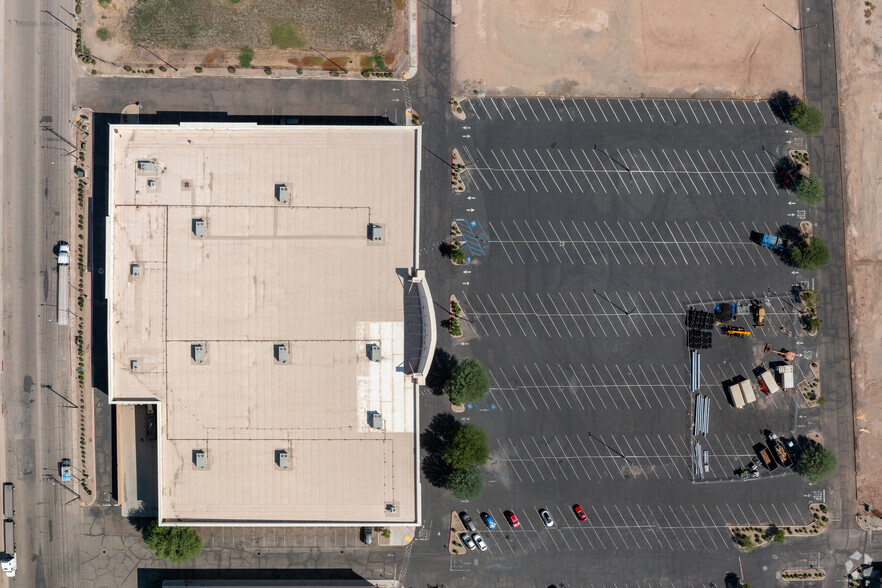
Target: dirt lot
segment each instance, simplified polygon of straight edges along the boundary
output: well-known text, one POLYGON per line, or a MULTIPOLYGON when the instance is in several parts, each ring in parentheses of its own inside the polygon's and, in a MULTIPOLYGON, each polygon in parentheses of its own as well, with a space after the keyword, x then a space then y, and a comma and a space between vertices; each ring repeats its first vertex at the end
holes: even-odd
POLYGON ((84 0, 83 40, 93 56, 116 64, 141 68, 162 65, 157 56, 179 68, 198 65, 205 68, 239 66, 242 47, 253 49, 252 67, 321 68, 331 70, 342 68, 358 71, 376 64, 361 60, 377 50, 388 68, 393 69, 406 61, 407 39, 406 0, 111 0, 84 0))
MULTIPOLYGON (((778 88, 803 96, 800 36, 763 6, 763 0, 721 3, 698 0, 453 0, 454 30, 454 87, 460 96, 478 89, 493 95, 536 95, 753 97, 766 96, 778 88)), ((798 24, 797 0, 765 0, 765 4, 790 23, 798 24)))
POLYGON ((856 426, 858 438, 858 500, 882 511, 882 463, 878 458, 882 450, 882 337, 882 300, 876 287, 882 282, 882 196, 879 189, 882 154, 878 148, 882 141, 882 14, 860 2, 840 1, 835 2, 837 51, 843 133, 845 198, 847 214, 846 240, 849 286, 853 386, 855 391, 856 426))

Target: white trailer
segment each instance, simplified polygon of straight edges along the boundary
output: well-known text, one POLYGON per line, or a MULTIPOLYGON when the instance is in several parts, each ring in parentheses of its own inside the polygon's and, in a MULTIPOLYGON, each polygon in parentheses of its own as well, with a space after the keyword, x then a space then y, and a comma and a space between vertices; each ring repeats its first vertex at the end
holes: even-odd
POLYGON ((3 484, 3 513, 6 518, 12 518, 14 514, 14 486, 12 482, 8 482, 3 484))
POLYGON ((765 392, 769 395, 772 395, 780 391, 780 387, 774 377, 773 373, 767 369, 760 374, 760 382, 763 387, 765 392))
POLYGON ((732 384, 734 385, 729 386, 729 393, 732 401, 736 409, 742 409, 745 405, 745 401, 741 391, 741 387, 737 384, 732 384))
POLYGON ((741 391, 746 403, 748 404, 756 402, 756 397, 752 385, 749 380, 742 380, 740 384, 741 391))
POLYGON ((58 263, 57 267, 58 271, 57 296, 57 315, 56 320, 59 325, 68 325, 69 303, 69 278, 70 246, 65 242, 60 242, 58 246, 58 263))
POLYGON ((17 569, 17 562, 14 537, 14 522, 10 519, 4 520, 4 535, 5 543, 3 555, 0 559, 0 568, 5 572, 8 577, 15 577, 17 569))
POLYGON ((780 365, 777 368, 781 382, 781 387, 786 390, 794 388, 794 377, 793 366, 788 364, 780 365))

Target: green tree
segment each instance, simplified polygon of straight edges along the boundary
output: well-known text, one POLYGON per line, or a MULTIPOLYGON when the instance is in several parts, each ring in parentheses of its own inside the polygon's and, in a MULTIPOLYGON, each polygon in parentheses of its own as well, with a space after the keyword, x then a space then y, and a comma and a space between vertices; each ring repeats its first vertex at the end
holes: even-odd
POLYGON ((837 460, 834 454, 828 449, 819 443, 812 441, 808 447, 801 454, 797 465, 799 473, 806 477, 810 482, 815 483, 823 481, 831 475, 835 469, 837 464, 837 460))
POLYGON ((452 403, 457 405, 482 399, 489 390, 490 385, 488 376, 481 363, 474 359, 466 359, 452 371, 447 387, 448 394, 452 403))
POLYGON ((817 175, 813 174, 808 177, 803 177, 796 186, 795 193, 798 199, 807 204, 813 206, 820 204, 824 198, 824 180, 817 175))
POLYGON ((96 34, 100 40, 105 41, 109 39, 110 37, 110 33, 108 29, 102 27, 102 28, 97 29, 96 34))
POLYGON ((475 498, 481 493, 483 486, 483 481, 480 472, 474 467, 468 467, 468 468, 456 470, 449 476, 448 483, 448 488, 456 499, 465 500, 469 500, 475 498))
POLYGON ((191 527, 161 527, 154 519, 143 533, 143 538, 146 545, 157 557, 177 565, 187 562, 201 554, 203 547, 203 543, 196 530, 191 527))
POLYGON ((458 428, 443 451, 442 456, 447 463, 455 470, 464 469, 474 465, 483 465, 489 457, 486 434, 481 428, 469 423, 458 428))
POLYGON ((789 117, 791 124, 803 132, 807 135, 813 135, 817 134, 823 129, 824 121, 823 113, 816 107, 810 106, 801 100, 794 104, 789 113, 789 117))
POLYGON ((829 249, 821 238, 817 237, 813 237, 808 240, 804 240, 791 250, 791 255, 795 264, 801 268, 807 270, 814 270, 825 265, 829 259, 829 249))
POLYGON ((241 67, 246 68, 250 67, 254 56, 254 51, 252 48, 245 46, 247 47, 242 47, 238 58, 241 67))
POLYGON ((782 529, 777 529, 773 537, 774 541, 780 544, 782 544, 785 542, 786 534, 784 530, 782 529))

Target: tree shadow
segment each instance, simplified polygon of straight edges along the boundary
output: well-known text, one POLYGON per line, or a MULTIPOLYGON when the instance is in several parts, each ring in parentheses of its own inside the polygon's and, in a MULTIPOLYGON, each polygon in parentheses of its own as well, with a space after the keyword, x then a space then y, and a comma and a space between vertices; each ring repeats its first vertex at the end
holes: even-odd
POLYGON ((155 516, 149 516, 145 513, 144 515, 139 510, 133 512, 127 517, 128 521, 136 531, 143 534, 147 529, 151 523, 157 520, 155 516))
POLYGON ((799 173, 799 167, 788 157, 781 157, 776 159, 773 172, 774 174, 774 181, 777 188, 781 190, 794 191, 798 185, 801 177, 799 173))
POLYGON ((785 265, 792 267, 797 267, 792 255, 792 248, 800 245, 802 237, 799 228, 788 224, 780 226, 776 235, 791 242, 791 248, 786 250, 778 250, 774 252, 785 265))
POLYGON ((782 122, 789 123, 790 117, 790 113, 793 107, 801 101, 798 97, 790 94, 784 90, 777 90, 772 94, 768 100, 769 107, 773 114, 782 122))
POLYGON ((421 448, 427 452, 421 461, 421 467, 423 474, 429 483, 437 487, 446 487, 451 470, 450 466, 443 458, 441 454, 461 424, 452 413, 438 413, 432 419, 428 426, 423 432, 420 437, 421 448))
POLYGON ((741 580, 738 574, 730 572, 726 574, 724 580, 725 584, 725 588, 739 588, 741 585, 741 580))
POLYGON ((444 241, 439 244, 439 251, 443 258, 451 258, 453 250, 454 249, 453 244, 447 241, 444 241))
POLYGON ((442 349, 436 348, 433 360, 429 372, 426 377, 426 386, 430 388, 435 395, 442 395, 444 392, 444 387, 449 379, 452 371, 459 363, 456 357, 442 349))

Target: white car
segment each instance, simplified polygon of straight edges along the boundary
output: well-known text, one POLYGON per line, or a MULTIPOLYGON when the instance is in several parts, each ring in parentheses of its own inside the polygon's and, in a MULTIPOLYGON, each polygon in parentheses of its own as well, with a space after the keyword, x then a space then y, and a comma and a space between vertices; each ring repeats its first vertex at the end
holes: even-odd
POLYGON ((470 550, 474 550, 476 547, 475 543, 471 537, 468 533, 462 532, 464 533, 460 533, 460 538, 465 546, 470 550))
POLYGON ((539 513, 546 527, 551 527, 555 524, 550 514, 547 509, 544 508, 539 510, 539 513))
POLYGON ((480 534, 476 533, 473 533, 472 538, 480 551, 486 551, 488 548, 480 534))

